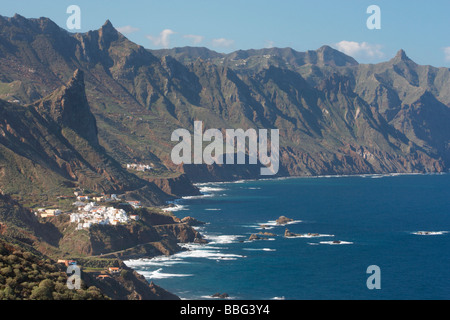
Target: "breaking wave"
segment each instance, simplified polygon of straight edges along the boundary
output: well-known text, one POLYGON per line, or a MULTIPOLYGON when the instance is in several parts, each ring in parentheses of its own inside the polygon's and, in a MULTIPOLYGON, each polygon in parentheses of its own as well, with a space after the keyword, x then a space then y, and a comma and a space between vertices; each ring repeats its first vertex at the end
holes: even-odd
POLYGON ((412 232, 412 234, 417 235, 426 236, 430 236, 443 235, 448 233, 448 231, 418 231, 416 232, 412 232))

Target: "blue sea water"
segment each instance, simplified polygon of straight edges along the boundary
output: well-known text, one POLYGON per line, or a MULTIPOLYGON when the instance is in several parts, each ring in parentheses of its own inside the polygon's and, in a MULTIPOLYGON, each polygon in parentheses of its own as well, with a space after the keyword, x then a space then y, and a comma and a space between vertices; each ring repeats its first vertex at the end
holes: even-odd
POLYGON ((450 232, 450 175, 403 175, 299 178, 199 185, 206 196, 181 199, 175 213, 178 217, 191 216, 208 223, 198 229, 210 242, 206 245, 186 245, 191 250, 169 257, 126 261, 129 265, 155 283, 185 299, 206 299, 215 293, 228 293, 232 299, 266 300, 271 299, 301 300, 318 299, 421 299, 450 299, 450 232), (379 266, 381 289, 369 290, 367 286, 367 268, 372 265, 379 266), (318 233, 324 236, 319 238, 284 238, 285 228, 297 234, 318 233), (267 240, 248 242, 249 236, 260 231, 275 233, 267 240), (281 215, 294 219, 294 223, 284 226, 276 226, 274 222, 281 215), (432 235, 418 235, 418 231, 438 232, 432 235), (261 223, 269 226, 265 231, 260 228, 261 223), (338 240, 342 244, 331 244, 338 240))

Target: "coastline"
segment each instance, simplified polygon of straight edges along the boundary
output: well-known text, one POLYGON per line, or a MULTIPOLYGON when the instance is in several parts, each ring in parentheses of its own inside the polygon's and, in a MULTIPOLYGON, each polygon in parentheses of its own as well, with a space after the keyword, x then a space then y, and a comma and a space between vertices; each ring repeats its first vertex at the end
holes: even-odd
MULTIPOLYGON (((394 177, 399 176, 409 176, 432 175, 445 175, 450 173, 450 169, 448 172, 422 173, 378 173, 356 174, 346 174, 342 175, 338 174, 334 175, 313 175, 291 176, 287 176, 270 178, 266 178, 256 179, 257 178, 240 179, 229 181, 217 181, 203 182, 193 183, 195 187, 214 184, 222 184, 241 183, 257 181, 273 181, 282 180, 299 179, 303 179, 334 178, 351 178, 353 177, 370 178, 394 177)), ((177 198, 177 199, 182 199, 186 197, 177 198)))
MULTIPOLYGON (((202 195, 181 197, 169 202, 175 204, 175 208, 167 210, 176 215, 176 211, 185 209, 178 203, 184 200, 208 198, 213 195, 204 190, 202 192, 202 187, 207 188, 212 185, 217 185, 242 183, 260 181, 274 181, 298 179, 310 178, 317 179, 324 178, 322 179, 335 178, 372 178, 376 179, 393 177, 412 176, 428 176, 445 175, 449 173, 444 172, 440 173, 396 173, 374 174, 337 175, 309 176, 295 176, 271 178, 255 179, 240 179, 233 181, 208 182, 196 183, 192 184, 199 189, 202 195), (177 204, 182 208, 176 208, 177 204)), ((156 256, 151 258, 142 256, 136 260, 142 259, 145 260, 154 261, 158 259, 166 259, 181 252, 177 252, 168 256, 156 256)), ((185 251, 189 252, 192 248, 187 244, 182 245, 185 251)), ((334 245, 335 243, 324 241, 322 244, 334 245)), ((162 280, 166 274, 158 274, 162 280)), ((345 242, 345 241, 340 244, 353 244, 350 242, 345 242)), ((161 269, 157 269, 155 273, 161 272, 161 269)), ((124 261, 125 263, 130 260, 134 260, 136 259, 129 259, 124 261)), ((176 274, 172 276, 177 277, 176 274)), ((170 277, 170 274, 166 275, 170 277)), ((184 276, 178 276, 181 278, 184 276)), ((131 266, 132 270, 133 266, 131 266)), ((139 273, 135 268, 135 270, 139 273)), ((157 277, 155 281, 157 281, 157 277)))

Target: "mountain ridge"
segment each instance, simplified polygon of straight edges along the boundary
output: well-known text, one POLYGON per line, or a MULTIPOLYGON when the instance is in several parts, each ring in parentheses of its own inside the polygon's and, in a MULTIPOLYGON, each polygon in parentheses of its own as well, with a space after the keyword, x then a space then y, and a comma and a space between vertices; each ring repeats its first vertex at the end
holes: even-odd
MULTIPOLYGON (((17 72, 0 72, 6 85, 18 84, 16 93, 10 90, 6 94, 20 100, 31 101, 57 86, 75 69, 83 70, 85 77, 87 98, 98 124, 99 142, 111 155, 122 163, 140 160, 153 161, 160 169, 184 173, 184 169, 173 166, 169 160, 170 144, 167 138, 173 130, 183 126, 191 130, 194 119, 203 119, 207 127, 238 128, 262 128, 269 127, 282 129, 282 173, 288 175, 304 175, 352 173, 381 173, 388 170, 404 172, 429 172, 447 170, 447 132, 437 136, 441 141, 430 145, 430 138, 425 142, 419 126, 402 125, 402 108, 417 103, 426 90, 437 100, 427 99, 427 103, 450 106, 449 69, 416 65, 401 49, 391 61, 373 65, 360 64, 352 58, 328 46, 302 53, 289 48, 276 48, 253 50, 241 50, 228 54, 223 54, 204 48, 189 47, 160 50, 148 50, 127 40, 108 20, 100 29, 84 33, 70 34, 65 31, 45 33, 41 27, 34 30, 36 40, 52 44, 49 49, 58 57, 53 65, 48 67, 45 58, 35 69, 47 69, 48 77, 39 75, 53 83, 50 87, 44 82, 20 80, 17 72), (372 149, 372 163, 363 158, 357 160, 349 150, 372 149), (337 164, 336 155, 343 159, 350 157, 352 162, 362 165, 337 164), (69 51, 60 52, 58 42, 70 44, 69 51), (305 155, 310 161, 299 160, 305 155), (385 155, 378 159, 374 154, 385 155), (380 141, 370 141, 374 137, 380 141)), ((6 47, 22 46, 26 48, 31 44, 19 39, 0 46, 0 52, 7 52, 6 47)), ((17 17, 21 24, 30 23, 40 26, 50 23, 39 19, 28 21, 17 17)), ((8 63, 0 61, 0 70, 8 70, 8 63)), ((438 106, 442 116, 445 120, 449 115, 438 106)), ((19 26, 3 28, 8 35, 11 30, 19 26)), ((252 174, 240 177, 256 178, 252 174)))
MULTIPOLYGON (((108 20, 97 30, 71 34, 47 18, 29 19, 16 15, 11 18, 0 17, 0 237, 30 250, 56 256, 79 256, 81 261, 96 268, 109 266, 112 259, 173 254, 181 249, 179 242, 202 242, 200 234, 177 218, 154 208, 132 209, 129 205, 119 204, 140 218, 128 225, 96 226, 86 230, 77 230, 66 214, 43 221, 34 215, 30 208, 54 208, 60 205, 72 206, 75 190, 99 195, 117 193, 125 200, 138 200, 145 206, 161 206, 176 198, 201 194, 192 182, 228 181, 261 178, 259 167, 254 165, 174 165, 169 155, 175 143, 170 140, 173 131, 183 127, 192 133, 194 121, 202 121, 205 129, 280 129, 280 170, 275 177, 396 173, 441 173, 449 170, 450 160, 450 69, 417 65, 402 49, 391 60, 377 64, 360 64, 354 59, 328 46, 305 52, 298 52, 290 48, 244 50, 223 54, 204 48, 187 47, 162 50, 148 50, 126 38, 108 20), (140 173, 128 164, 143 164, 152 169, 140 173)), ((151 284, 151 294, 143 278, 125 273, 116 276, 122 284, 96 283, 107 292, 122 291, 121 298, 177 298, 151 284)))

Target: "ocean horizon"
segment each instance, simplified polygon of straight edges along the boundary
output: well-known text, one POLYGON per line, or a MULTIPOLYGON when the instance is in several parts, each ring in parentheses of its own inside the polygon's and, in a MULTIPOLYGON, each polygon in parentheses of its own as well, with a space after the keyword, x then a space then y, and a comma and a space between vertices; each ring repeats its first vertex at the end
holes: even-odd
POLYGON ((387 174, 379 175, 301 177, 197 184, 203 195, 187 197, 177 200, 171 211, 180 218, 191 216, 207 224, 195 228, 208 240, 208 244, 181 244, 188 250, 168 257, 130 260, 124 262, 151 281, 178 295, 182 299, 197 300, 212 299, 215 293, 227 293, 229 299, 244 300, 295 300, 348 299, 381 300, 450 299, 450 278, 447 273, 450 268, 450 193, 448 189, 450 178, 449 174, 387 174), (379 266, 381 289, 370 290, 367 285, 369 266, 379 266), (282 215, 292 220, 285 225, 277 225, 276 221, 282 215), (249 241, 250 235, 266 232, 259 240, 249 241), (295 236, 285 237, 286 229, 295 236))

